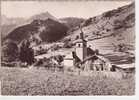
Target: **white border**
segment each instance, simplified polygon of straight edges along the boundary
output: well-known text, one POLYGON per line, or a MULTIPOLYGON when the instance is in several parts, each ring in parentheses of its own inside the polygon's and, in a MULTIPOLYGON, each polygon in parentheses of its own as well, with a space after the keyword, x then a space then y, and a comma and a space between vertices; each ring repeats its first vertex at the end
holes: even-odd
POLYGON ((138 69, 139 65, 139 0, 137 0, 135 1, 136 7, 136 91, 135 96, 0 96, 0 100, 20 100, 18 99, 23 100, 32 100, 30 99, 37 100, 41 100, 39 99, 44 100, 72 100, 70 99, 75 100, 97 100, 95 99, 100 100, 118 100, 116 99, 121 100, 139 100, 139 67, 138 69))

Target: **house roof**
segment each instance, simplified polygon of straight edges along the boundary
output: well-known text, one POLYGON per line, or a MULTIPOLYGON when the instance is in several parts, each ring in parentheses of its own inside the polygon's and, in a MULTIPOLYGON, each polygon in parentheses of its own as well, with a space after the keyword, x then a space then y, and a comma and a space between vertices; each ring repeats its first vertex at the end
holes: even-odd
POLYGON ((85 58, 82 62, 82 63, 86 62, 86 61, 91 59, 94 58, 99 58, 95 55, 91 55, 93 56, 89 56, 85 58))
POLYGON ((70 54, 69 52, 69 55, 68 53, 64 59, 66 60, 67 58, 67 60, 70 59, 74 59, 71 52, 70 54))
POLYGON ((71 60, 75 59, 75 62, 80 62, 81 61, 79 57, 76 55, 74 55, 74 52, 72 52, 67 55, 66 56, 64 59, 65 60, 71 60))
POLYGON ((87 61, 87 60, 94 59, 98 59, 104 62, 111 62, 109 60, 102 56, 98 55, 91 55, 93 56, 89 56, 84 59, 81 63, 83 63, 87 61))

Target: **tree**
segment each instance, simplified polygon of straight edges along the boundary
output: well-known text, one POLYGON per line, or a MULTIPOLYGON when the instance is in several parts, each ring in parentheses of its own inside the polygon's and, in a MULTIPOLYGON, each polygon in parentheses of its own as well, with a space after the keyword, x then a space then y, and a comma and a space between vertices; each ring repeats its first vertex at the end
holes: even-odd
POLYGON ((75 39, 75 40, 79 39, 79 35, 77 35, 75 39))
POLYGON ((54 58, 59 64, 59 66, 64 59, 62 55, 56 55, 58 56, 54 56, 54 58))
POLYGON ((5 42, 2 47, 2 61, 11 62, 17 60, 18 56, 18 47, 16 43, 10 40, 9 40, 5 42))
POLYGON ((20 49, 19 58, 21 61, 21 62, 25 62, 24 63, 26 62, 28 65, 32 65, 30 64, 34 63, 34 52, 32 48, 31 49, 29 40, 26 40, 22 42, 20 49))

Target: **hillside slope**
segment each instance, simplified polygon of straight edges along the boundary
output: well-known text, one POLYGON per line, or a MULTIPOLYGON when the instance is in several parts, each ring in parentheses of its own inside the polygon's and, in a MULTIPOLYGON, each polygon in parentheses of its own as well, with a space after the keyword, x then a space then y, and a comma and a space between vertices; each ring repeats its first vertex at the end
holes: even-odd
POLYGON ((48 18, 49 19, 43 20, 35 20, 29 24, 24 25, 19 27, 15 29, 7 35, 5 39, 3 40, 5 40, 9 39, 18 43, 19 43, 23 40, 26 39, 30 39, 31 41, 38 40, 36 41, 51 42, 56 41, 60 39, 64 36, 65 36, 67 29, 67 27, 62 24, 58 22, 48 18))
POLYGON ((2 20, 1 18, 2 22, 1 29, 2 36, 2 40, 4 38, 11 32, 15 29, 19 27, 23 26, 27 24, 29 24, 35 20, 47 20, 48 18, 54 20, 54 21, 58 21, 59 23, 59 20, 53 16, 48 12, 43 12, 45 13, 36 14, 32 16, 28 19, 20 18, 9 18, 4 15, 2 15, 2 20))
MULTIPOLYGON (((133 2, 132 4, 121 7, 107 12, 105 12, 102 14, 88 19, 81 24, 85 39, 88 40, 88 45, 92 45, 92 48, 97 49, 98 49, 102 52, 104 52, 104 50, 109 50, 107 49, 113 50, 117 45, 122 44, 126 45, 132 48, 132 49, 134 48, 135 38, 135 5, 133 2)), ((78 27, 77 29, 72 31, 68 32, 69 35, 64 38, 65 41, 65 39, 69 39, 72 41, 76 40, 78 38, 76 38, 79 34, 80 33, 80 29, 78 27)))
POLYGON ((49 18, 50 19, 55 20, 53 21, 58 21, 59 23, 59 20, 48 12, 42 12, 44 13, 37 14, 30 17, 27 21, 28 22, 32 22, 34 20, 45 20, 49 18))

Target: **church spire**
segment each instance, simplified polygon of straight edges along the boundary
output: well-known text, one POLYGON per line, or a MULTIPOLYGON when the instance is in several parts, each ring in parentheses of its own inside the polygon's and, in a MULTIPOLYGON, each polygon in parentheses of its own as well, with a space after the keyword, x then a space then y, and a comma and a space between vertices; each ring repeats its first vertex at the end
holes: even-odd
POLYGON ((84 40, 83 31, 81 26, 79 26, 80 32, 81 30, 80 34, 80 38, 83 40, 84 40))

